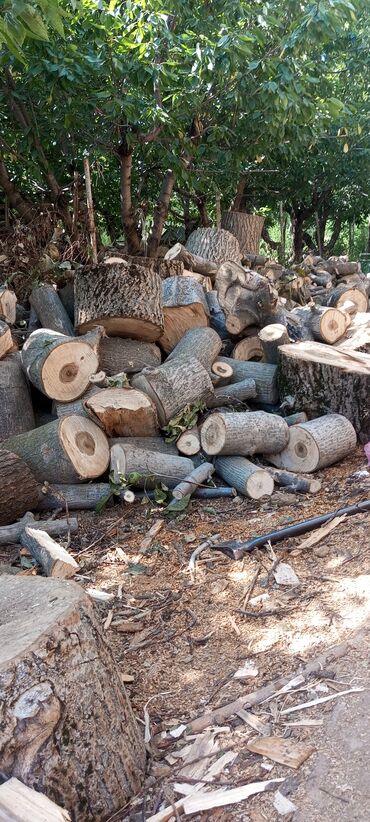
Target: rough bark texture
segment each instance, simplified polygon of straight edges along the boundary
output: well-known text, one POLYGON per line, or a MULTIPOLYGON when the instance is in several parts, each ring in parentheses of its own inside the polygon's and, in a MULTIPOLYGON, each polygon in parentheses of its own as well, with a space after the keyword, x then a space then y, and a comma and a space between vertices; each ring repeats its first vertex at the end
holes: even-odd
POLYGON ((241 256, 238 240, 230 232, 223 229, 209 228, 198 228, 191 234, 186 243, 186 249, 197 256, 213 262, 218 265, 229 260, 240 262, 241 256))
POLYGON ((261 343, 264 354, 264 358, 267 363, 278 364, 279 352, 279 346, 289 343, 289 338, 287 330, 285 326, 277 323, 275 324, 267 325, 259 332, 258 336, 261 343))
POLYGON ((176 359, 188 359, 195 356, 205 368, 210 369, 221 350, 222 346, 222 340, 214 329, 207 327, 188 329, 168 357, 166 362, 176 359))
POLYGON ((277 485, 288 488, 295 493, 316 493, 320 491, 322 484, 320 480, 306 477, 303 475, 269 466, 265 469, 272 476, 277 485))
POLYGON ((153 272, 158 273, 162 280, 170 276, 181 276, 184 271, 184 263, 177 259, 157 259, 146 257, 139 257, 130 255, 118 250, 109 253, 104 259, 104 264, 119 263, 123 261, 127 264, 139 264, 148 268, 153 272))
POLYGON ((218 294, 219 303, 226 316, 226 327, 231 334, 239 335, 249 326, 258 325, 265 325, 272 320, 275 311, 276 299, 268 280, 255 272, 251 272, 234 262, 227 262, 219 267, 216 277, 215 284, 218 294))
POLYGON ((140 474, 139 478, 134 487, 151 488, 163 482, 172 487, 177 485, 178 481, 186 478, 194 468, 192 461, 185 457, 174 456, 140 448, 122 443, 111 447, 111 461, 110 468, 115 481, 119 481, 121 475, 128 478, 131 473, 140 474))
POLYGON ((75 415, 83 416, 87 418, 91 418, 85 406, 85 402, 90 398, 99 393, 102 389, 96 385, 92 384, 85 392, 80 399, 73 402, 65 402, 55 401, 52 406, 56 416, 60 419, 66 416, 75 415))
POLYGON ((185 405, 193 403, 198 400, 207 399, 209 395, 213 396, 213 387, 211 379, 207 371, 195 357, 186 360, 178 359, 167 362, 157 369, 144 369, 139 375, 135 375, 132 380, 132 385, 147 394, 156 406, 160 423, 163 428, 185 405))
POLYGON ((0 360, 7 356, 15 348, 9 326, 4 322, 0 320, 0 360))
POLYGON ((174 442, 166 442, 165 439, 160 436, 156 436, 154 437, 129 437, 113 438, 109 441, 111 446, 115 444, 130 445, 134 446, 134 447, 152 451, 177 456, 177 449, 174 442))
POLYGON ((76 510, 95 510, 98 503, 103 499, 109 496, 111 489, 109 483, 94 483, 83 485, 61 485, 57 484, 47 487, 47 492, 41 494, 37 506, 37 511, 49 511, 57 509, 76 510))
POLYGON ((227 211, 222 214, 221 226, 235 236, 238 240, 241 254, 251 254, 258 255, 264 221, 264 217, 252 214, 248 214, 244 212, 232 211, 227 211))
POLYGON ((58 291, 58 295, 73 325, 74 319, 74 285, 73 281, 68 281, 65 286, 58 291))
POLYGON ((191 277, 172 277, 165 280, 162 287, 162 297, 164 320, 164 330, 159 342, 166 353, 170 352, 182 338, 186 331, 195 327, 207 326, 209 322, 209 313, 208 306, 202 286, 191 277))
POLYGON ((238 360, 220 356, 219 360, 230 364, 233 370, 232 382, 238 382, 247 379, 252 379, 255 381, 257 390, 256 399, 260 402, 273 405, 278 401, 277 372, 277 366, 272 364, 267 363, 238 360))
POLYGON ((164 259, 167 261, 181 261, 184 267, 189 271, 197 272, 202 275, 211 277, 215 275, 217 270, 217 264, 211 260, 206 259, 190 252, 189 250, 179 243, 178 243, 167 251, 164 259))
POLYGON ((32 384, 49 398, 61 401, 71 401, 81 396, 86 390, 89 385, 89 377, 98 370, 98 361, 97 348, 102 332, 102 328, 97 328, 82 339, 72 338, 47 329, 40 329, 33 332, 28 339, 22 349, 22 362, 23 368, 32 384))
POLYGON ((44 531, 37 529, 33 529, 32 526, 26 526, 21 535, 21 542, 22 546, 28 549, 33 557, 42 568, 46 576, 64 579, 73 577, 76 573, 79 567, 77 563, 74 559, 63 547, 44 531))
POLYGON ((53 536, 67 536, 78 533, 78 519, 70 516, 66 519, 39 521, 35 520, 32 513, 26 512, 22 519, 11 525, 0 527, 0 545, 7 545, 11 543, 19 543, 22 534, 25 528, 31 525, 33 529, 40 529, 53 536))
POLYGON ((22 369, 21 358, 19 353, 13 353, 6 358, 0 361, 0 441, 6 439, 10 436, 31 430, 35 425, 34 415, 28 383, 22 369))
POLYGON ((261 411, 254 412, 218 412, 208 417, 202 425, 200 430, 202 447, 206 454, 213 455, 217 454, 236 455, 252 455, 256 453, 267 454, 276 454, 282 451, 288 443, 289 437, 289 429, 285 421, 280 417, 261 411))
POLYGON ((211 477, 215 470, 212 464, 213 463, 203 462, 198 467, 194 468, 186 478, 174 488, 172 494, 175 499, 179 500, 188 495, 191 495, 198 487, 203 485, 211 477))
POLYGON ((224 386, 216 387, 214 391, 214 396, 207 401, 207 408, 213 408, 231 405, 231 406, 236 405, 239 403, 245 403, 246 400, 256 398, 256 384, 254 379, 249 378, 242 381, 224 386))
POLYGON ((341 414, 351 421, 357 433, 370 434, 370 356, 365 354, 349 352, 317 343, 309 342, 293 345, 282 346, 280 350, 279 381, 281 397, 292 395, 295 399, 296 407, 306 412, 310 418, 330 412, 341 414))
POLYGON ((71 582, 40 578, 12 577, 4 576, 0 579, 1 597, 2 644, 0 658, 0 754, 1 770, 4 776, 15 776, 30 787, 45 793, 52 800, 66 807, 75 822, 95 822, 115 813, 139 790, 144 776, 145 751, 143 742, 110 649, 103 638, 98 620, 89 599, 80 587, 71 582))
POLYGON ((152 231, 148 241, 148 248, 147 252, 149 257, 156 257, 164 225, 168 214, 169 204, 175 181, 175 175, 172 170, 168 170, 165 175, 162 184, 159 199, 154 210, 152 231))
POLYGON ((127 263, 123 262, 110 265, 103 264, 77 272, 75 279, 75 326, 80 334, 97 325, 102 325, 109 335, 152 341, 158 339, 163 329, 163 316, 161 306, 161 277, 149 267, 140 265, 140 263, 127 263))
POLYGON ((109 437, 122 437, 129 436, 138 437, 155 436, 158 432, 158 421, 156 409, 154 405, 145 393, 129 387, 130 388, 112 388, 102 389, 96 394, 85 401, 84 406, 94 421, 101 426, 109 437))
POLYGON ((225 314, 220 305, 218 298, 217 291, 213 290, 206 293, 206 298, 210 314, 210 322, 211 326, 218 333, 222 340, 228 339, 229 335, 226 327, 225 318, 225 314))
POLYGON ((7 524, 14 522, 27 511, 31 510, 37 507, 41 492, 41 487, 26 464, 21 460, 19 456, 9 451, 0 450, 0 482, 1 486, 0 503, 0 525, 7 524))
POLYGON ((218 457, 215 462, 216 471, 223 480, 232 486, 243 495, 253 499, 259 499, 264 496, 271 496, 274 489, 274 481, 267 471, 255 465, 243 457, 235 456, 226 456, 224 457, 218 457))
POLYGON ((333 464, 353 452, 356 447, 356 433, 350 421, 344 416, 337 414, 329 414, 290 428, 290 435, 287 447, 275 456, 268 457, 270 461, 277 467, 295 471, 311 473, 333 464))
POLYGON ((42 326, 50 330, 55 331, 70 337, 74 337, 74 327, 62 302, 56 290, 50 285, 42 285, 33 289, 30 296, 30 303, 34 309, 39 320, 42 326))
POLYGON ((147 366, 156 366, 161 364, 161 351, 155 343, 151 343, 117 337, 106 337, 101 340, 99 348, 99 366, 105 372, 107 376, 112 376, 122 372, 129 373, 137 373, 147 366))

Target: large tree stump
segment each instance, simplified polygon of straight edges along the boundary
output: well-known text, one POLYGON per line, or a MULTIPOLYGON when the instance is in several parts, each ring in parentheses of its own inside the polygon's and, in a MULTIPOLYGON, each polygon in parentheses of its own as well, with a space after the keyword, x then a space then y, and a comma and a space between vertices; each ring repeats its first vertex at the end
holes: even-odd
POLYGON ((269 460, 277 467, 286 469, 290 471, 310 473, 338 462, 353 451, 356 446, 356 433, 352 425, 346 417, 338 414, 329 414, 301 424, 293 426, 289 429, 289 441, 285 449, 275 456, 270 456, 269 460))
POLYGON ((284 419, 278 416, 261 411, 254 412, 218 412, 210 415, 203 423, 200 430, 202 447, 207 455, 252 455, 256 453, 267 454, 276 454, 282 451, 289 441, 289 428, 284 419))
POLYGON ((47 329, 42 329, 34 331, 27 340, 22 351, 22 361, 23 367, 32 384, 51 399, 68 402, 76 399, 82 395, 90 384, 88 378, 98 370, 99 363, 97 351, 102 332, 102 328, 97 328, 83 338, 69 337, 47 329))
POLYGON ((219 302, 226 315, 226 327, 231 335, 240 335, 247 327, 255 325, 265 325, 273 321, 277 298, 272 289, 267 279, 254 272, 248 271, 235 262, 226 262, 219 267, 215 281, 219 302))
POLYGON ((151 343, 117 337, 104 337, 101 341, 99 347, 99 364, 101 369, 105 372, 107 376, 112 376, 124 372, 129 374, 140 372, 145 366, 156 366, 161 364, 161 351, 155 343, 151 343))
POLYGON ((265 469, 255 465, 245 458, 237 456, 225 456, 216 458, 215 465, 217 474, 227 483, 243 495, 253 499, 259 499, 264 496, 271 496, 274 489, 274 480, 265 469))
POLYGON ((370 434, 370 355, 348 351, 313 342, 303 342, 292 345, 288 345, 280 347, 279 384, 281 397, 288 396, 295 397, 296 407, 306 412, 310 418, 330 412, 341 414, 351 421, 357 433, 370 434))
POLYGON ((130 388, 113 388, 101 389, 95 394, 84 401, 84 406, 92 419, 101 426, 109 437, 122 437, 129 436, 138 437, 155 436, 159 430, 157 414, 155 406, 145 393, 129 387, 130 388))
POLYGON ((186 478, 193 470, 194 466, 191 460, 185 457, 175 456, 129 445, 122 440, 120 444, 113 445, 111 449, 111 458, 110 467, 115 481, 119 482, 121 476, 128 479, 131 473, 136 475, 135 487, 146 488, 152 488, 162 482, 171 487, 176 486, 178 482, 186 478))
POLYGON ((157 258, 132 256, 120 251, 109 253, 104 259, 104 263, 110 265, 116 263, 122 263, 123 261, 127 264, 132 264, 137 265, 138 263, 142 266, 158 273, 162 280, 170 276, 182 276, 185 264, 178 258, 167 258, 166 252, 164 258, 157 256, 157 258))
POLYGON ((233 370, 232 382, 239 382, 248 379, 253 379, 256 384, 256 398, 258 402, 264 403, 270 405, 274 405, 278 400, 277 373, 277 366, 269 363, 239 360, 220 356, 219 360, 230 364, 233 370))
POLYGON ((204 276, 215 276, 217 269, 217 264, 211 260, 203 258, 192 253, 180 243, 176 243, 173 247, 168 250, 165 255, 165 261, 182 261, 183 264, 186 270, 196 272, 204 276))
POLYGON ((67 580, 4 576, 0 577, 0 621, 2 625, 2 642, 0 654, 0 770, 5 777, 13 776, 67 808, 75 822, 97 822, 118 811, 140 787, 144 778, 145 747, 111 651, 102 635, 100 625, 90 600, 80 587, 67 580))
POLYGON ((176 359, 188 359, 195 356, 205 368, 210 369, 221 350, 222 346, 222 340, 214 329, 208 327, 188 329, 167 358, 167 362, 176 359))
POLYGON ((74 327, 62 302, 55 288, 50 285, 42 285, 33 289, 30 296, 30 304, 34 309, 39 320, 42 326, 50 330, 55 331, 70 337, 74 337, 74 327))
POLYGON ((160 275, 149 267, 133 262, 127 263, 123 262, 110 265, 102 264, 76 273, 75 282, 75 325, 78 333, 83 333, 97 325, 103 325, 108 335, 125 337, 147 341, 157 340, 163 331, 163 315, 161 305, 161 289, 162 283, 160 275))
POLYGON ((264 217, 258 215, 235 211, 227 211, 222 214, 221 226, 235 236, 239 243, 240 251, 242 255, 249 254, 259 255, 259 250, 262 230, 264 223, 264 217))
POLYGON ((41 494, 41 487, 34 477, 31 471, 25 462, 17 455, 9 451, 4 450, 0 450, 0 482, 1 486, 0 501, 0 525, 13 523, 26 512, 36 508, 38 504, 41 494))
POLYGON ((0 441, 6 439, 10 436, 30 430, 35 427, 35 420, 28 383, 22 369, 21 357, 19 353, 14 353, 0 361, 0 441))
POLYGON ((52 422, 26 433, 10 438, 3 443, 3 448, 17 454, 29 467, 38 482, 61 483, 70 483, 84 481, 100 477, 107 469, 109 462, 109 448, 107 439, 103 431, 93 421, 74 415, 52 422))
POLYGON ((162 291, 164 322, 164 330, 159 342, 164 351, 169 354, 189 329, 201 326, 209 326, 209 310, 204 291, 201 285, 189 277, 170 277, 163 282, 162 291))
POLYGON ((158 368, 146 368, 139 374, 134 376, 132 380, 132 386, 146 393, 156 406, 160 424, 163 427, 180 411, 186 406, 200 400, 206 400, 209 395, 213 396, 213 385, 208 372, 197 358, 193 357, 185 361, 181 358, 168 361, 158 368))
POLYGON ((229 260, 240 262, 241 256, 238 240, 230 232, 223 229, 211 228, 199 228, 191 233, 186 243, 186 250, 199 257, 209 260, 218 265, 229 260))

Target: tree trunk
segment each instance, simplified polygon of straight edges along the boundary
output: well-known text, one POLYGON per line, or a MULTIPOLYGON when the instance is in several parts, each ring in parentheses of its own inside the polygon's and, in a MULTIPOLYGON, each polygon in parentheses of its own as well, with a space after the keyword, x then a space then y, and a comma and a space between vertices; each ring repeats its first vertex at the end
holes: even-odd
POLYGON ((158 339, 163 329, 163 317, 161 305, 161 277, 148 267, 137 264, 123 262, 110 265, 101 264, 94 268, 76 272, 75 285, 75 323, 78 333, 82 333, 98 325, 103 326, 108 335, 126 337, 150 342, 158 339))
POLYGON ((212 463, 202 462, 198 467, 194 468, 186 478, 173 489, 172 493, 173 499, 180 500, 187 496, 193 494, 198 487, 203 485, 211 477, 215 470, 212 463))
POLYGON ((63 419, 54 421, 31 431, 7 439, 3 444, 3 448, 13 452, 23 459, 39 482, 60 483, 68 483, 79 482, 100 477, 107 469, 109 462, 109 446, 106 436, 92 421, 78 416, 72 415, 63 419))
POLYGON ((300 263, 303 257, 303 235, 304 217, 299 213, 297 214, 293 214, 292 221, 292 234, 293 256, 294 263, 300 263))
POLYGON ((197 426, 196 426, 188 430, 185 430, 180 436, 176 442, 176 446, 179 452, 187 456, 191 456, 197 454, 201 449, 199 432, 197 426))
POLYGON ((120 676, 90 600, 80 587, 65 580, 4 576, 0 579, 3 633, 2 656, 0 663, 0 693, 3 710, 0 739, 1 769, 4 776, 15 776, 30 787, 45 793, 51 799, 65 806, 79 822, 95 822, 117 812, 140 787, 144 777, 145 749, 120 676))
POLYGON ((141 246, 141 241, 138 229, 137 220, 135 216, 135 211, 132 203, 131 192, 132 183, 131 179, 132 171, 132 149, 122 144, 119 151, 120 157, 120 167, 121 171, 120 186, 121 212, 122 224, 125 234, 129 254, 136 255, 140 254, 141 246))
POLYGON ((162 348, 166 353, 171 352, 186 332, 190 329, 209 325, 209 313, 208 306, 202 286, 189 277, 171 277, 162 282, 162 300, 164 320, 164 331, 159 341, 162 348))
MULTIPOLYGON (((232 354, 232 358, 243 361, 254 361, 259 362, 266 361, 265 355, 260 338, 259 338, 258 334, 254 334, 240 340, 233 349, 232 354)), ((266 328, 270 328, 272 326, 266 326, 266 328)), ((251 328, 248 329, 250 332, 251 328)))
POLYGON ((353 452, 356 447, 356 433, 350 421, 345 417, 338 414, 329 414, 290 428, 290 435, 287 447, 278 454, 268 458, 276 467, 300 472, 311 473, 338 462, 353 452))
POLYGON ((33 223, 38 214, 37 210, 33 203, 26 200, 20 193, 10 179, 4 163, 0 158, 0 186, 4 191, 8 199, 10 208, 15 210, 19 215, 24 223, 28 225, 33 223))
POLYGON ((246 184, 246 175, 241 175, 239 179, 236 195, 230 210, 237 212, 240 212, 241 210, 246 184))
POLYGON ((8 524, 14 522, 26 512, 36 508, 41 494, 41 488, 28 467, 17 455, 9 451, 4 450, 0 450, 0 470, 1 484, 0 507, 0 525, 8 524))
POLYGON ((192 461, 188 458, 176 456, 135 447, 134 445, 117 444, 112 446, 110 468, 115 482, 119 482, 121 477, 129 478, 130 474, 140 475, 135 477, 134 487, 147 488, 152 488, 162 482, 171 487, 177 486, 178 481, 188 476, 194 468, 192 461))
POLYGON ((264 217, 258 215, 235 211, 227 211, 222 214, 222 220, 221 224, 222 228, 228 231, 236 237, 239 243, 240 252, 242 256, 249 253, 259 255, 259 250, 261 237, 264 221, 264 217))
POLYGON ((131 445, 136 448, 176 456, 178 453, 177 448, 174 442, 167 442, 162 436, 149 437, 133 437, 113 438, 109 441, 111 446, 117 444, 125 446, 127 445, 131 445))
POLYGON ((217 290, 219 302, 226 315, 226 327, 231 334, 239 335, 248 327, 254 325, 265 325, 270 321, 275 309, 276 298, 266 278, 254 272, 247 271, 235 262, 227 262, 220 266, 216 275, 215 286, 217 290))
POLYGON ((221 478, 236 489, 239 493, 252 499, 259 499, 264 496, 271 496, 274 490, 274 479, 269 475, 268 471, 255 465, 245 458, 237 456, 226 456, 224 457, 218 457, 215 462, 216 471, 221 478))
POLYGON ((87 205, 88 227, 91 250, 91 261, 93 265, 97 265, 97 239, 95 219, 93 202, 91 180, 89 158, 85 155, 83 159, 87 205))
POLYGON ((0 441, 6 439, 10 436, 23 433, 32 429, 35 425, 35 420, 28 383, 23 372, 21 362, 21 358, 19 353, 14 353, 0 361, 0 441))
POLYGON ((238 382, 247 379, 251 379, 255 380, 257 393, 256 398, 258 402, 273 405, 278 401, 277 374, 277 366, 272 364, 259 362, 244 361, 223 357, 219 357, 220 361, 228 363, 233 368, 233 375, 232 382, 238 382))
POLYGON ((201 445, 206 454, 213 455, 218 454, 233 455, 274 454, 281 452, 289 441, 289 429, 286 423, 281 417, 261 411, 255 412, 220 412, 210 415, 201 426, 201 445))
POLYGON ((42 794, 28 787, 14 777, 12 777, 0 786, 0 819, 4 822, 23 822, 23 820, 32 820, 32 822, 64 822, 71 822, 71 817, 68 812, 42 794))
POLYGON ((229 232, 224 229, 206 228, 195 229, 186 242, 186 250, 197 256, 213 262, 218 266, 224 262, 231 260, 239 263, 241 258, 239 244, 236 238, 229 232))
POLYGON ((331 412, 341 414, 349 419, 357 432, 370 433, 370 355, 348 352, 314 342, 303 342, 292 345, 283 346, 280 350, 279 381, 281 396, 294 396, 296 407, 304 411, 311 417, 331 412))
POLYGON ((140 372, 145 366, 157 366, 161 364, 161 352, 157 345, 153 343, 149 343, 118 337, 104 337, 101 341, 99 347, 99 366, 109 377, 124 372, 128 374, 140 372))
POLYGON ((79 569, 78 564, 70 554, 46 532, 39 529, 33 529, 32 526, 26 526, 21 535, 21 543, 23 547, 28 549, 35 560, 42 568, 46 576, 62 579, 67 579, 73 577, 79 569))
POLYGON ((208 372, 194 356, 186 360, 179 359, 168 361, 158 368, 152 369, 146 368, 139 375, 135 375, 132 380, 132 385, 147 394, 156 406, 161 427, 165 426, 177 414, 187 405, 203 399, 207 399, 209 395, 213 395, 213 385, 208 372))
POLYGON ((179 243, 177 243, 166 252, 164 259, 168 261, 179 261, 183 262, 185 268, 190 271, 194 271, 204 276, 209 276, 211 277, 216 274, 217 266, 213 261, 205 259, 190 252, 189 250, 179 243))
POLYGON ((279 346, 289 343, 289 337, 285 326, 280 324, 272 324, 266 326, 259 332, 258 336, 261 343, 264 354, 264 358, 267 363, 277 364, 279 360, 279 346))
POLYGON ((323 252, 328 258, 333 252, 336 244, 339 239, 341 231, 342 225, 342 220, 340 217, 336 217, 334 223, 333 227, 332 234, 328 243, 324 246, 323 252))
POLYGON ((131 436, 136 437, 155 436, 158 432, 158 420, 155 406, 145 394, 132 388, 105 388, 84 401, 84 406, 93 420, 102 427, 108 437, 120 437, 131 436))
POLYGON ((102 330, 97 328, 82 339, 68 337, 53 331, 42 329, 34 331, 23 346, 22 353, 22 365, 29 379, 35 387, 51 399, 67 402, 76 399, 82 395, 90 384, 89 379, 98 369, 99 364, 97 350, 102 330))
POLYGON ((4 322, 0 320, 0 360, 4 359, 8 354, 14 351, 15 347, 9 326, 4 322))
POLYGON ((60 333, 70 337, 74 337, 74 328, 70 319, 56 290, 51 285, 41 285, 32 290, 30 297, 30 304, 34 309, 41 324, 46 329, 60 333))
POLYGON ((242 381, 221 387, 216 387, 214 391, 214 396, 207 400, 207 408, 216 408, 230 405, 234 406, 240 403, 245 403, 245 400, 256 398, 256 382, 252 379, 249 378, 242 381))
POLYGON ((168 362, 174 360, 183 359, 187 360, 195 356, 206 369, 210 369, 221 350, 222 346, 222 342, 216 331, 208 327, 196 327, 188 330, 173 349, 166 360, 168 362))
POLYGON ((153 225, 150 237, 149 237, 147 254, 150 259, 156 257, 165 222, 168 216, 169 204, 175 181, 175 176, 173 170, 168 170, 162 184, 159 200, 154 210, 153 225))

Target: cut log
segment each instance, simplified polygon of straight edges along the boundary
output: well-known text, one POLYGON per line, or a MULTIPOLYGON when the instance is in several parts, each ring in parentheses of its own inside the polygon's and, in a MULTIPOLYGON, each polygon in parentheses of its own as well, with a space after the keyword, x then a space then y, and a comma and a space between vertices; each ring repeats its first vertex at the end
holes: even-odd
POLYGON ((160 436, 155 436, 153 437, 128 437, 112 438, 110 441, 110 446, 117 444, 127 445, 131 445, 135 447, 160 453, 162 453, 176 456, 178 452, 175 442, 166 442, 166 440, 160 436))
POLYGON ((167 353, 171 352, 184 335, 187 330, 198 327, 209 325, 209 313, 208 306, 202 286, 191 278, 185 277, 172 277, 163 281, 162 294, 164 321, 164 330, 159 342, 163 350, 167 353))
POLYGON ((149 269, 153 272, 158 273, 162 280, 170 276, 182 276, 184 268, 184 264, 179 258, 167 258, 165 253, 169 250, 166 248, 164 256, 160 257, 159 252, 157 258, 132 256, 121 251, 110 254, 104 259, 104 263, 110 265, 116 263, 120 263, 124 261, 127 264, 138 264, 149 269))
POLYGON ((107 483, 93 483, 84 485, 60 485, 56 484, 50 485, 46 484, 41 492, 37 506, 37 511, 51 511, 57 509, 65 509, 66 511, 79 510, 95 510, 97 505, 105 498, 108 498, 111 492, 111 486, 107 483))
POLYGON ((213 364, 211 368, 211 378, 214 385, 220 387, 224 386, 229 384, 233 376, 233 370, 231 366, 227 363, 216 360, 213 364))
POLYGON ((167 361, 182 359, 196 358, 205 368, 210 369, 216 358, 220 352, 222 347, 222 340, 214 329, 208 327, 198 328, 189 329, 180 340, 168 356, 167 361))
POLYGON ((206 277, 196 272, 185 270, 184 271, 182 276, 191 278, 200 285, 203 287, 204 292, 210 292, 213 288, 212 281, 210 277, 206 277))
POLYGON ((261 411, 254 412, 220 412, 210 415, 203 423, 200 430, 202 447, 206 454, 213 455, 217 454, 236 455, 252 455, 256 453, 267 454, 277 454, 283 450, 289 441, 289 429, 283 418, 261 411))
POLYGON ((259 332, 258 336, 261 343, 264 354, 264 359, 270 363, 277 364, 279 356, 279 347, 290 342, 287 330, 285 326, 277 323, 275 324, 267 325, 259 332))
MULTIPOLYGON (((3 776, 14 776, 59 803, 63 797, 63 803, 74 819, 80 822, 92 822, 115 814, 140 787, 144 777, 145 747, 110 649, 102 635, 99 616, 95 612, 90 599, 78 585, 68 580, 4 576, 0 579, 1 597, 2 650, 0 656, 0 699, 3 707, 0 740, 1 771, 3 776)), ((48 822, 54 817, 46 815, 48 822)))
POLYGON ((360 287, 353 287, 341 284, 332 291, 330 292, 325 300, 326 304, 331 307, 342 308, 344 303, 347 301, 353 302, 356 306, 358 312, 367 312, 368 308, 368 298, 364 290, 360 287))
POLYGON ((249 254, 258 255, 264 221, 264 217, 258 215, 235 211, 227 211, 222 214, 221 226, 235 236, 239 243, 241 255, 249 254))
POLYGON ((10 352, 14 351, 15 348, 9 326, 4 322, 0 320, 0 360, 7 356, 10 352))
POLYGON ((34 509, 37 505, 40 497, 41 487, 26 464, 21 460, 19 456, 9 451, 4 450, 0 450, 0 471, 1 483, 0 506, 0 524, 8 524, 14 522, 27 511, 34 509))
POLYGON ((161 352, 157 345, 153 343, 147 343, 136 340, 126 339, 119 337, 106 337, 101 340, 99 348, 99 367, 105 372, 107 376, 113 376, 119 373, 124 372, 129 374, 139 372, 146 366, 156 366, 161 364, 161 352))
POLYGON ((73 324, 74 321, 74 284, 72 280, 71 280, 57 292, 67 313, 73 324))
POLYGON ((281 397, 294 396, 297 407, 306 412, 310 418, 330 412, 335 412, 343 415, 351 421, 357 433, 370 434, 370 356, 311 342, 292 344, 280 348, 279 383, 281 397))
POLYGON ((166 252, 164 260, 181 260, 186 270, 196 272, 202 275, 211 277, 216 274, 217 268, 217 263, 210 259, 205 259, 195 254, 192 254, 189 250, 179 243, 176 244, 166 252))
POLYGON ((65 335, 69 337, 74 337, 74 327, 55 288, 50 285, 42 285, 33 289, 30 296, 30 303, 35 311, 41 325, 45 328, 65 335))
POLYGON ((78 532, 78 522, 76 518, 68 517, 67 519, 40 521, 36 521, 31 512, 26 512, 22 519, 11 525, 0 527, 0 545, 15 544, 20 542, 21 535, 26 527, 30 526, 34 529, 39 529, 45 532, 51 536, 58 536, 74 534, 78 532))
MULTIPOLYGON (((265 361, 265 356, 261 341, 259 338, 258 334, 243 338, 236 344, 232 352, 232 358, 235 359, 245 361, 253 361, 260 362, 265 361)), ((266 328, 270 328, 272 326, 266 326, 266 328)))
POLYGON ((9 289, 8 289, 6 285, 0 287, 0 319, 6 322, 11 325, 14 325, 16 321, 16 311, 17 299, 15 293, 9 289))
POLYGON ((159 274, 147 266, 132 262, 128 263, 123 262, 110 265, 103 264, 76 272, 75 281, 75 323, 78 333, 82 333, 98 325, 103 325, 108 335, 124 337, 150 342, 158 339, 163 329, 163 315, 161 305, 161 290, 162 282, 159 274))
POLYGON ((70 337, 45 329, 36 330, 30 336, 22 349, 22 361, 23 367, 32 384, 49 398, 62 401, 71 401, 81 396, 86 390, 89 385, 89 377, 98 370, 99 363, 97 351, 102 331, 100 327, 81 339, 70 337))
POLYGON ((274 467, 269 466, 264 468, 273 478, 277 485, 287 488, 295 493, 318 493, 321 489, 322 484, 320 480, 315 478, 305 477, 304 475, 282 470, 274 467))
POLYGON ((314 306, 316 307, 310 310, 308 317, 308 324, 315 340, 329 344, 333 344, 342 338, 349 324, 346 317, 345 313, 335 308, 314 306))
POLYGON ((23 434, 10 438, 3 443, 3 448, 17 454, 27 464, 38 481, 45 482, 73 483, 100 477, 107 469, 109 462, 109 448, 107 439, 103 431, 90 420, 74 415, 56 420, 46 425, 23 434))
POLYGON ((189 456, 197 454, 201 449, 199 432, 197 426, 183 432, 177 440, 176 443, 177 450, 182 454, 189 456))
POLYGON ((202 485, 211 477, 215 470, 212 463, 204 462, 196 468, 194 468, 188 476, 173 489, 172 494, 174 498, 178 500, 182 499, 186 496, 193 494, 198 487, 202 485))
POLYGON ((138 437, 155 436, 159 431, 157 414, 155 406, 144 392, 131 388, 109 388, 100 390, 95 394, 84 401, 84 406, 93 420, 101 426, 109 437, 122 437, 129 436, 138 437))
POLYGON ((363 349, 365 353, 369 353, 370 337, 370 313, 361 313, 356 314, 352 319, 351 323, 346 332, 344 340, 341 340, 335 347, 341 350, 354 351, 359 349, 363 349))
POLYGON ((56 416, 60 419, 67 416, 73 415, 82 416, 88 418, 90 417, 89 412, 87 411, 84 403, 93 396, 98 394, 102 389, 93 383, 85 392, 81 398, 72 402, 64 402, 54 401, 52 406, 56 416))
POLYGON ((33 557, 42 568, 46 576, 62 579, 67 579, 73 577, 76 573, 79 567, 75 560, 63 547, 44 531, 37 529, 33 529, 32 526, 26 526, 20 538, 21 543, 23 547, 28 549, 33 557))
POLYGON ((28 383, 22 369, 21 357, 19 353, 14 353, 0 361, 0 441, 7 439, 10 436, 28 431, 35 427, 35 420, 28 383))
POLYGON ((139 475, 133 486, 143 488, 151 488, 162 482, 171 487, 176 486, 179 481, 186 478, 194 468, 192 461, 185 457, 175 456, 134 447, 133 445, 117 445, 111 447, 111 461, 110 468, 115 482, 119 482, 122 476, 128 479, 131 474, 139 475))
POLYGON ((298 472, 311 473, 336 463, 353 452, 356 447, 356 432, 348 419, 340 414, 329 414, 301 424, 291 427, 289 441, 285 449, 278 454, 268 458, 276 467, 298 472))
POLYGON ((248 378, 246 380, 220 387, 216 387, 214 391, 214 396, 207 400, 207 408, 214 408, 231 405, 231 406, 243 403, 248 399, 256 398, 257 393, 255 380, 248 378))
POLYGON ((186 250, 194 254, 219 265, 229 260, 240 262, 241 255, 238 241, 234 235, 224 229, 210 228, 199 228, 191 233, 186 243, 186 250))
POLYGON ((71 822, 71 818, 70 814, 44 795, 30 788, 17 779, 13 777, 0 786, 0 822, 41 822, 71 822))
POLYGON ((289 427, 290 426, 298 424, 305 422, 309 421, 308 420, 307 414, 304 412, 296 412, 294 413, 289 415, 285 417, 284 418, 289 427))
POLYGON ((271 496, 274 490, 274 481, 270 474, 264 469, 255 465, 245 458, 240 456, 225 456, 216 458, 215 465, 217 474, 225 481, 235 487, 239 493, 252 499, 259 499, 264 496, 271 496))
POLYGON ((219 357, 220 361, 230 364, 233 369, 233 382, 238 382, 247 379, 252 379, 255 381, 257 390, 256 399, 260 402, 273 405, 278 401, 277 372, 277 366, 272 364, 260 362, 245 361, 223 357, 219 357))
POLYGON ((139 375, 135 375, 132 380, 132 386, 145 392, 156 406, 160 424, 162 428, 180 411, 186 406, 200 400, 204 400, 213 395, 213 385, 208 372, 196 358, 192 356, 189 360, 176 359, 168 361, 158 368, 154 369, 145 368, 139 375))
POLYGON ((227 262, 219 267, 216 277, 215 284, 218 294, 219 303, 226 316, 226 327, 231 334, 239 336, 247 327, 255 325, 265 325, 273 320, 277 297, 267 280, 255 272, 248 271, 241 266, 234 262, 227 262))

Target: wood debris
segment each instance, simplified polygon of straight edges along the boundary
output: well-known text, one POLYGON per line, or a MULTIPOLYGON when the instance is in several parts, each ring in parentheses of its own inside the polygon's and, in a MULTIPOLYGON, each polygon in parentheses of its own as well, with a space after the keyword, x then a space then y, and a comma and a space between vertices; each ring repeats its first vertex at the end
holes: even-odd
POLYGON ((285 739, 281 737, 273 736, 256 739, 248 742, 247 746, 250 751, 265 756, 274 761, 294 769, 299 768, 302 763, 315 751, 315 747, 302 742, 298 742, 292 739, 285 739))

